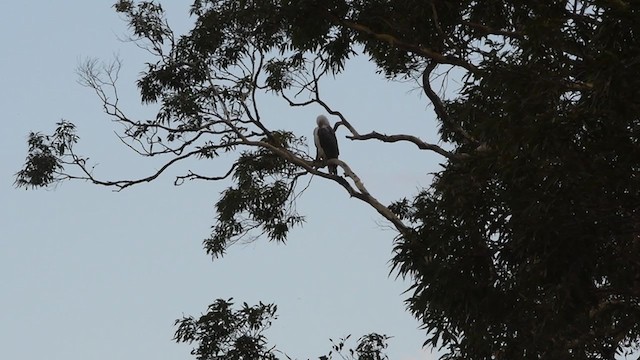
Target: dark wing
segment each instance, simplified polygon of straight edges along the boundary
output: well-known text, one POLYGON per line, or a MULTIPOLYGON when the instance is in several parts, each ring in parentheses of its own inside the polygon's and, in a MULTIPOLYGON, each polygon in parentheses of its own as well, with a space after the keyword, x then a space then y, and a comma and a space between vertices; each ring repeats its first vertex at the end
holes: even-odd
POLYGON ((337 159, 339 154, 339 150, 336 136, 332 128, 328 127, 319 127, 317 133, 320 144, 324 152, 327 159, 337 159))

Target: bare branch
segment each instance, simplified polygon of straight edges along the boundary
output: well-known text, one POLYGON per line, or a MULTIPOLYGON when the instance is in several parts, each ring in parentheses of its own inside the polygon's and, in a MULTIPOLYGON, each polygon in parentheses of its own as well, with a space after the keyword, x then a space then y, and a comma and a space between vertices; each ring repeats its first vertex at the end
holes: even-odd
POLYGON ((199 180, 216 181, 223 180, 229 177, 238 165, 236 162, 230 168, 224 175, 215 177, 205 176, 194 173, 190 170, 189 170, 187 175, 177 176, 174 182, 174 186, 179 186, 183 184, 185 180, 199 180))
POLYGON ((404 141, 410 142, 416 145, 420 149, 433 151, 452 160, 467 157, 467 154, 455 154, 445 150, 439 146, 425 142, 417 137, 410 135, 398 134, 400 135, 385 135, 374 131, 367 134, 355 136, 347 136, 348 139, 355 140, 363 140, 376 139, 385 142, 390 143, 404 141))
POLYGON ((110 187, 117 187, 116 191, 120 191, 131 186, 147 182, 151 182, 157 178, 169 168, 176 163, 191 157, 203 154, 203 152, 216 148, 224 148, 228 146, 239 145, 242 143, 230 143, 230 144, 211 146, 205 148, 201 148, 176 157, 167 162, 154 173, 146 177, 130 180, 103 181, 94 177, 91 170, 86 167, 86 160, 72 153, 71 154, 73 161, 71 164, 78 166, 84 174, 84 176, 77 176, 66 174, 65 175, 68 179, 83 180, 88 180, 95 184, 110 187))

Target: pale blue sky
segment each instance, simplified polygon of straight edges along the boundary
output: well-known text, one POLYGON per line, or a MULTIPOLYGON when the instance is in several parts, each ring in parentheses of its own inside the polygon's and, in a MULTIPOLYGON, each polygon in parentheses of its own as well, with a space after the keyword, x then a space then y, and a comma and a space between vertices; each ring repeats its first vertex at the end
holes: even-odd
MULTIPOLYGON (((436 356, 420 354, 424 335, 403 304, 408 284, 389 276, 393 233, 374 210, 347 195, 338 185, 315 178, 297 206, 307 218, 305 226, 292 232, 286 245, 263 241, 232 247, 226 257, 212 262, 200 246, 214 222, 214 205, 226 183, 191 182, 179 187, 172 186, 175 171, 155 181, 117 193, 85 183, 67 183, 50 190, 25 191, 13 188, 14 173, 20 169, 26 152, 26 138, 29 131, 50 132, 61 117, 76 123, 81 138, 79 149, 97 163, 96 175, 110 179, 151 174, 158 165, 136 157, 121 145, 112 131, 118 129, 101 111, 96 96, 76 83, 75 68, 84 57, 95 57, 108 60, 118 53, 124 63, 120 88, 126 111, 137 116, 150 116, 152 110, 141 107, 134 83, 148 55, 133 45, 116 39, 127 34, 126 25, 111 7, 113 0, 89 1, 7 1, 0 3, 0 42, 4 48, 0 57, 0 98, 4 127, 0 133, 3 158, 0 164, 0 338, 0 359, 106 360, 119 359, 190 359, 189 348, 172 342, 173 320, 184 314, 200 314, 214 299, 234 297, 238 302, 275 302, 280 314, 269 333, 270 341, 294 358, 316 358, 330 350, 330 340, 352 333, 355 337, 374 331, 392 335, 389 352, 392 359, 408 360, 436 356)), ((325 84, 326 101, 345 114, 362 134, 371 130, 390 133, 411 133, 431 142, 437 139, 433 112, 413 84, 388 83, 374 73, 374 67, 362 59, 353 61, 347 74, 325 84)), ((428 173, 437 170, 441 157, 406 144, 352 143, 339 131, 342 158, 357 172, 374 196, 384 203, 414 194, 420 186, 428 185, 428 173)), ((289 109, 283 102, 267 101, 263 114, 271 128, 289 128, 299 134, 310 135, 319 109, 289 109)), ((177 33, 188 27, 188 2, 164 2, 177 33)), ((180 168, 215 174, 224 171, 215 161, 193 161, 180 168)))

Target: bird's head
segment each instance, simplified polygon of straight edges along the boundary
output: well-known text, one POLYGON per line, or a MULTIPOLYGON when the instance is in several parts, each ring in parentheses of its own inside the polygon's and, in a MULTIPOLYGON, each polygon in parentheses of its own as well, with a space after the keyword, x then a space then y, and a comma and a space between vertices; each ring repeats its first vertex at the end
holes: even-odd
POLYGON ((331 127, 329 121, 326 116, 323 115, 319 115, 316 120, 318 127, 331 127))

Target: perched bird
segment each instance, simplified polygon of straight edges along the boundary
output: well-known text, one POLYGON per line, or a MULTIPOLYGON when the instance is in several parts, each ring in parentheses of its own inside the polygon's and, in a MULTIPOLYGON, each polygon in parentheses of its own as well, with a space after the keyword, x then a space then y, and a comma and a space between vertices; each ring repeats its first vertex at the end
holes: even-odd
MULTIPOLYGON (((316 160, 322 160, 326 161, 332 159, 337 159, 339 154, 339 150, 336 135, 328 120, 324 115, 321 115, 316 118, 317 126, 314 130, 314 141, 317 151, 316 160)), ((333 175, 337 175, 337 165, 330 164, 328 165, 329 173, 333 175)))

